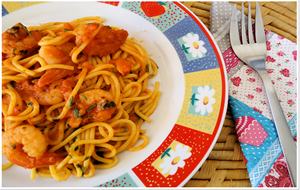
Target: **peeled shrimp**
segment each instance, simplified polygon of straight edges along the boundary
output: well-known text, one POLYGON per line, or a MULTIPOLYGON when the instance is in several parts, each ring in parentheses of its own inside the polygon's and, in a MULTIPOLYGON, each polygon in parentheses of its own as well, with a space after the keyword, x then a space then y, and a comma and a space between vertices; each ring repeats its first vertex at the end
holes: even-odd
POLYGON ((52 165, 62 160, 60 157, 54 153, 47 152, 48 143, 45 137, 42 132, 33 126, 29 125, 22 125, 5 131, 2 136, 2 152, 10 162, 25 168, 37 168, 52 165))
MULTIPOLYGON (((101 57, 104 56, 111 54, 117 51, 120 47, 125 41, 128 36, 128 32, 127 31, 122 29, 118 30, 113 30, 111 27, 107 26, 102 26, 100 30, 96 35, 88 44, 83 50, 82 52, 87 55, 97 55, 101 57)), ((79 46, 89 40, 93 31, 97 30, 98 26, 96 23, 88 23, 88 24, 81 26, 77 31, 76 42, 77 46, 79 46)))
POLYGON ((61 81, 59 81, 48 86, 40 87, 36 84, 32 84, 27 80, 17 84, 15 88, 18 93, 25 99, 27 99, 31 96, 32 96, 38 101, 40 105, 54 105, 63 102, 64 98, 63 94, 60 91, 57 87, 60 83, 61 85, 61 81))
POLYGON ((98 122, 105 121, 111 118, 114 113, 116 109, 116 105, 114 102, 114 97, 110 94, 112 93, 103 90, 97 89, 93 89, 95 90, 90 90, 79 94, 79 96, 81 104, 83 104, 86 109, 86 113, 85 113, 83 121, 86 122, 91 121, 98 122))
POLYGON ((48 64, 60 64, 69 65, 74 67, 74 70, 58 69, 50 69, 46 71, 44 75, 39 79, 38 84, 39 87, 42 87, 48 84, 50 84, 69 75, 71 75, 78 71, 77 66, 79 65, 77 65, 71 61, 71 57, 68 55, 75 46, 73 43, 67 42, 62 45, 58 45, 56 46, 52 45, 42 46, 40 50, 39 51, 39 56, 43 58, 46 62, 48 64))
POLYGON ((41 48, 39 51, 39 56, 43 58, 47 63, 48 64, 63 64, 70 59, 69 54, 71 51, 75 46, 73 43, 67 42, 62 45, 55 45, 57 46, 51 45, 41 46, 41 48))
POLYGON ((5 55, 6 53, 6 58, 12 57, 16 55, 26 55, 30 53, 42 38, 42 34, 38 31, 29 31, 31 32, 26 31, 25 26, 24 26, 20 23, 18 23, 11 28, 6 31, 2 34, 2 51, 5 55))

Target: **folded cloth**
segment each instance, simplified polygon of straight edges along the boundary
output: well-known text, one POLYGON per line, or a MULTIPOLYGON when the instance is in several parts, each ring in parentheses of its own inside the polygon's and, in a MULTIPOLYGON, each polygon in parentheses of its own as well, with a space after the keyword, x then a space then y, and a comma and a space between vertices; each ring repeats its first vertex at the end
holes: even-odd
MULTIPOLYGON (((230 45, 229 33, 230 25, 230 20, 233 6, 228 2, 212 2, 211 9, 210 30, 222 53, 225 63, 227 71, 229 87, 229 104, 231 108, 239 141, 242 149, 251 183, 253 187, 281 187, 292 186, 285 159, 280 144, 272 116, 264 86, 259 74, 241 61, 234 53, 230 45)), ((267 53, 266 66, 280 102, 294 140, 297 141, 297 106, 296 102, 297 96, 297 45, 294 43, 272 32, 265 30, 267 41, 267 53)), ((238 13, 238 20, 241 16, 240 10, 238 13)))

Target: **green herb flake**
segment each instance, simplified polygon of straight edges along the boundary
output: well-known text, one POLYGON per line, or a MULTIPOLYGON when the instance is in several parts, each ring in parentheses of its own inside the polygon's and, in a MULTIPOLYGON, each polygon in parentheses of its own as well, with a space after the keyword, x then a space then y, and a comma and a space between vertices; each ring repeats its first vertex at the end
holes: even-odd
POLYGON ((74 169, 67 167, 67 169, 69 169, 71 171, 74 169))
POLYGON ((64 28, 63 30, 64 32, 71 31, 71 30, 64 28))
POLYGON ((14 48, 13 51, 13 55, 16 55, 15 50, 16 52, 17 48, 14 48))
POLYGON ((149 72, 149 65, 146 65, 146 72, 150 73, 149 72))
POLYGON ((86 167, 79 165, 81 164, 77 164, 77 166, 82 172, 85 168, 86 167))
POLYGON ((87 112, 94 108, 97 104, 95 103, 86 110, 87 112))
POLYGON ((82 94, 82 97, 86 100, 87 100, 86 96, 82 94))
POLYGON ((11 145, 11 146, 14 150, 16 147, 16 145, 11 145))
POLYGON ((70 99, 68 106, 68 109, 70 109, 73 103, 73 98, 75 97, 71 96, 70 99))
POLYGON ((31 106, 33 106, 33 104, 34 103, 30 102, 26 105, 31 106))
POLYGON ((74 151, 76 151, 80 148, 79 147, 80 146, 75 147, 74 151))
POLYGON ((89 159, 91 157, 87 156, 84 160, 85 161, 89 159))
POLYGON ((71 155, 71 154, 68 155, 72 158, 73 158, 71 155))
POLYGON ((25 26, 21 23, 19 24, 25 29, 28 34, 28 35, 32 36, 32 35, 28 30, 26 26, 25 26))
POLYGON ((80 116, 79 112, 77 108, 73 108, 72 111, 73 109, 76 119, 80 117, 80 116))
POLYGON ((54 88, 55 89, 59 86, 57 85, 55 85, 54 88))
POLYGON ((116 106, 115 102, 111 101, 110 104, 111 107, 116 107, 116 106))
POLYGON ((61 120, 59 119, 52 119, 53 122, 59 122, 61 120))

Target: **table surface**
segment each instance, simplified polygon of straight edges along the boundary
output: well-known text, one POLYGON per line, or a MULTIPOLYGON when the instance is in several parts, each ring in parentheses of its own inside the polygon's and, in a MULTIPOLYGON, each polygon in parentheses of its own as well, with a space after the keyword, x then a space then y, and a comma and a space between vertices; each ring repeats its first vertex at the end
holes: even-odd
MULTIPOLYGON (((212 151, 205 162, 190 180, 186 183, 185 187, 251 187, 249 176, 244 160, 242 152, 235 129, 235 124, 229 108, 228 109, 221 133, 212 151)), ((267 2, 259 2, 261 9, 265 29, 272 31, 294 42, 297 42, 297 1, 291 2, 273 2, 269 1, 267 2)), ((186 6, 205 24, 208 29, 210 28, 210 12, 211 2, 189 1, 181 2, 186 6)), ((244 3, 246 8, 249 1, 237 2, 229 2, 237 5, 237 9, 241 10, 241 4, 244 3)), ((255 13, 255 2, 251 2, 252 12, 251 10, 252 19, 254 19, 255 13)))

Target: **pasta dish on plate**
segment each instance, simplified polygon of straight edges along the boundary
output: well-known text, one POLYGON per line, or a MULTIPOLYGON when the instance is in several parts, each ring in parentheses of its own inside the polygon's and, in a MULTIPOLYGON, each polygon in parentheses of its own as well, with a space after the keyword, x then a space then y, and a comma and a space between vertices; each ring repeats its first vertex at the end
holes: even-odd
POLYGON ((104 169, 114 167, 118 162, 117 154, 123 151, 138 151, 148 145, 148 138, 145 134, 146 130, 140 128, 144 121, 151 122, 150 116, 157 107, 161 94, 159 90, 159 82, 156 82, 153 89, 149 89, 148 80, 156 76, 158 72, 158 67, 143 47, 134 38, 129 38, 126 30, 103 24, 101 17, 86 17, 67 22, 53 22, 27 27, 20 23, 5 31, 2 35, 2 152, 9 162, 2 166, 2 170, 7 169, 14 164, 31 170, 31 179, 35 179, 37 175, 43 177, 52 177, 59 181, 67 180, 71 175, 78 177, 92 177, 97 169, 104 169), (142 143, 137 143, 138 139, 142 139, 142 143))

